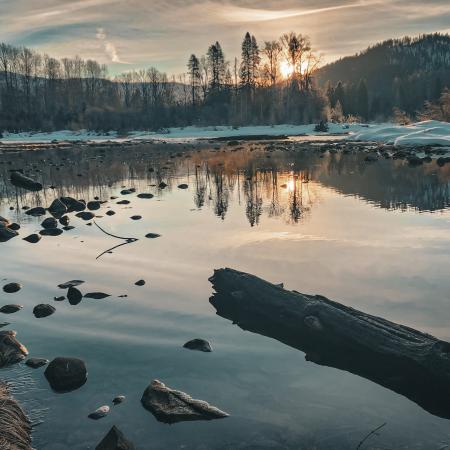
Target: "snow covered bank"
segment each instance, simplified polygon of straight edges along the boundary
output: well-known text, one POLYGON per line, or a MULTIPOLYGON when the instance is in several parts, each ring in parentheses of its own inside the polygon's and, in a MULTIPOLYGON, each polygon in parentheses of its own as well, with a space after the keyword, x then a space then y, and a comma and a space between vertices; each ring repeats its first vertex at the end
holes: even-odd
POLYGON ((224 138, 246 136, 307 136, 335 138, 343 138, 354 141, 371 141, 392 144, 399 146, 406 145, 410 146, 439 145, 450 146, 450 124, 436 121, 427 121, 405 126, 398 126, 390 123, 378 124, 329 124, 329 133, 319 133, 314 131, 315 125, 294 125, 252 126, 235 128, 226 126, 172 128, 162 132, 134 131, 124 135, 120 135, 116 132, 98 133, 86 130, 74 131, 67 130, 45 133, 37 133, 27 132, 14 134, 5 132, 0 142, 7 143, 43 143, 55 141, 87 141, 102 142, 106 141, 149 140, 176 142, 188 142, 201 139, 224 138))
POLYGON ((347 138, 348 140, 359 141, 373 141, 382 143, 393 144, 396 146, 416 146, 435 145, 450 146, 450 123, 435 121, 425 121, 405 126, 387 125, 372 125, 358 132, 356 132, 347 138))

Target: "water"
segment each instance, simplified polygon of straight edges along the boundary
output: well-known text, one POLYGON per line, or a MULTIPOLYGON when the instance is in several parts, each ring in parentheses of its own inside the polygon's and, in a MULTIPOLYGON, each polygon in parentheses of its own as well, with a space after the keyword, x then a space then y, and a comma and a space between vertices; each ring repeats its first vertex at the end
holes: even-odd
POLYGON ((450 274, 450 212, 449 169, 432 163, 413 169, 402 161, 383 160, 375 164, 365 164, 363 155, 322 154, 314 151, 265 150, 265 146, 249 143, 239 150, 224 146, 225 152, 205 147, 175 156, 183 146, 155 146, 47 151, 1 155, 0 214, 21 223, 21 238, 40 229, 41 219, 23 216, 20 206, 49 205, 55 196, 68 195, 83 199, 118 197, 101 207, 98 223, 110 233, 140 239, 95 259, 106 249, 122 243, 71 215, 71 224, 77 227, 59 237, 45 237, 35 246, 16 238, 1 245, 0 280, 21 282, 24 288, 17 294, 0 293, 0 304, 17 303, 25 305, 21 312, 0 318, 11 322, 20 339, 35 357, 77 356, 85 360, 89 372, 87 384, 72 393, 58 394, 51 392, 41 369, 33 370, 21 365, 2 370, 2 377, 14 381, 14 393, 40 425, 35 428, 33 446, 38 449, 93 449, 114 423, 141 449, 352 449, 376 426, 388 424, 362 448, 405 449, 440 449, 450 442, 449 420, 435 417, 404 397, 355 375, 304 361, 304 354, 273 340, 244 331, 217 315, 207 300, 213 291, 208 280, 215 268, 232 267, 306 293, 319 293, 364 311, 450 340, 450 274), (139 403, 145 387, 155 378, 196 398, 204 399, 231 414, 227 419, 208 422, 179 423, 171 426, 157 422, 139 403), (18 196, 6 180, 9 168, 41 168, 34 176, 57 188, 18 196), (86 280, 81 291, 105 291, 112 296, 103 300, 84 299, 77 307, 52 299, 65 293, 56 285, 72 279, 86 280), (121 393, 127 399, 100 422, 89 420, 86 415, 121 393), (181 345, 196 336, 210 340, 215 352, 207 354, 185 350, 181 345), (123 195, 132 202, 127 206, 116 205, 123 186, 156 194, 151 201, 123 195), (57 311, 52 317, 35 319, 31 310, 37 303, 53 303, 57 311), (144 238, 149 231, 163 235, 157 239, 144 238), (147 281, 143 288, 133 285, 139 278, 147 281), (170 186, 161 191, 156 185, 162 180, 170 186), (111 217, 103 215, 109 207, 118 213, 111 217), (129 219, 135 213, 144 216, 139 222, 129 219), (190 185, 186 191, 176 188, 181 182, 190 185))

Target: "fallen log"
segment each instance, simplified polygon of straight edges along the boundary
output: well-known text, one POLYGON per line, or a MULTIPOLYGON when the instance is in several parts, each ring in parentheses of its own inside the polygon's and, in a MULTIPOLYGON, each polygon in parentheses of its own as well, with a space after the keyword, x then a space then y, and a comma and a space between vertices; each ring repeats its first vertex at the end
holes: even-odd
POLYGON ((9 395, 6 384, 0 381, 0 448, 3 450, 31 450, 31 425, 26 415, 16 400, 9 395))
POLYGON ((210 300, 218 315, 232 321, 242 329, 273 338, 305 353, 305 359, 314 363, 347 371, 372 381, 410 399, 432 414, 450 419, 450 343, 408 327, 394 323, 379 317, 373 316, 330 300, 320 295, 308 295, 286 290, 252 275, 230 269, 214 270, 214 275, 209 279, 215 291, 210 300))

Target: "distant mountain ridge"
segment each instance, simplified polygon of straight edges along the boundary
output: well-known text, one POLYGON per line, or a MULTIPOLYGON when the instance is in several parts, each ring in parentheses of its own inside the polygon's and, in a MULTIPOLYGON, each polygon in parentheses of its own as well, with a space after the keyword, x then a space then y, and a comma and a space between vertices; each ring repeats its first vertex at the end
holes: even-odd
POLYGON ((423 105, 424 101, 436 101, 446 87, 450 87, 450 34, 433 33, 424 35, 414 38, 406 37, 399 39, 390 39, 369 47, 356 55, 345 57, 322 67, 315 74, 318 85, 325 88, 329 84, 335 87, 339 82, 347 88, 348 92, 362 80, 366 83, 369 97, 371 119, 378 113, 383 113, 395 106, 409 113, 413 113, 423 105))

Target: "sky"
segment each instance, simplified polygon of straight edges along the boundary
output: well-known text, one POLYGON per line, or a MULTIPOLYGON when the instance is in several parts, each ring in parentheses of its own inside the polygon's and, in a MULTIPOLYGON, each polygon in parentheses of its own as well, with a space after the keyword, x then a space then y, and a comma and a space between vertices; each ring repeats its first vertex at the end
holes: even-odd
POLYGON ((204 55, 209 45, 217 40, 221 43, 227 58, 231 60, 239 55, 241 42, 246 30, 255 35, 260 44, 267 40, 277 39, 284 32, 294 31, 310 36, 314 50, 321 55, 324 63, 362 50, 368 46, 384 39, 439 31, 450 32, 450 2, 446 0, 348 0, 340 1, 318 0, 269 0, 264 2, 253 0, 0 0, 0 42, 27 46, 59 58, 78 55, 84 58, 92 58, 108 65, 111 75, 139 68, 156 67, 171 74, 179 74, 186 71, 186 63, 191 53, 204 55))

